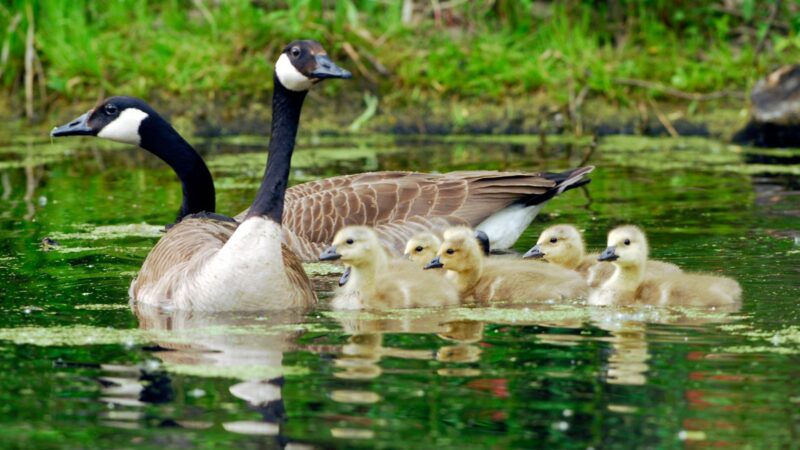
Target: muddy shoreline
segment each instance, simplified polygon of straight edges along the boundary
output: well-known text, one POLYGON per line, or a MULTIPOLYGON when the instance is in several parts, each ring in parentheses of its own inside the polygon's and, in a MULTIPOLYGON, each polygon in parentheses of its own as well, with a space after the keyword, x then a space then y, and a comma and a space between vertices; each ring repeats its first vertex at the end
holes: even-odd
MULTIPOLYGON (((508 99, 502 103, 454 101, 384 107, 379 102, 372 112, 360 95, 341 95, 332 100, 312 91, 303 114, 301 129, 320 135, 345 135, 377 133, 399 135, 548 135, 603 136, 616 135, 713 137, 727 142, 748 123, 748 106, 720 100, 700 103, 672 102, 613 105, 601 99, 590 99, 578 110, 571 113, 569 107, 556 105, 542 96, 520 99, 508 99)), ((157 96, 146 100, 172 123, 182 135, 203 138, 263 134, 268 131, 271 115, 268 98, 254 99, 239 107, 211 101, 183 101, 157 96)), ((92 100, 51 106, 47 114, 40 116, 32 124, 25 120, 20 109, 10 105, 0 106, 0 117, 23 130, 46 133, 52 128, 93 107, 92 100)))

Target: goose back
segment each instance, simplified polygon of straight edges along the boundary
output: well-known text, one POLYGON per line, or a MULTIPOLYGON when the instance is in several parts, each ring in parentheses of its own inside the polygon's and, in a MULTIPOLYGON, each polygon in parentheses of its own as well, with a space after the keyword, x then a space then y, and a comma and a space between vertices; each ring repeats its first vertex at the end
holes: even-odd
MULTIPOLYGON (((304 183, 287 189, 284 213, 285 241, 302 260, 314 260, 339 229, 352 225, 368 225, 374 227, 383 245, 402 255, 406 242, 415 234, 425 231, 441 234, 448 228, 461 225, 476 227, 496 213, 512 205, 527 207, 539 205, 568 188, 563 182, 579 180, 594 168, 586 167, 569 172, 571 178, 561 174, 483 171, 454 172, 443 174, 431 174, 411 172, 374 172, 343 176, 304 183)), ((240 220, 247 215, 245 211, 236 217, 240 220)), ((519 234, 526 228, 529 221, 520 228, 519 234)))

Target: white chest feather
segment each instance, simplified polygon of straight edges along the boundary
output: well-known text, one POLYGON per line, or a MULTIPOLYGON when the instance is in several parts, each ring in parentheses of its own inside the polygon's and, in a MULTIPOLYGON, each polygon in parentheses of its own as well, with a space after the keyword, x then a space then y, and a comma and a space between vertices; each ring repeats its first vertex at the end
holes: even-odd
POLYGON ((538 205, 526 206, 518 204, 509 206, 493 214, 476 227, 476 229, 485 232, 489 238, 492 250, 503 250, 512 247, 534 219, 541 209, 544 203, 538 205))
POLYGON ((100 130, 97 135, 98 137, 129 144, 139 145, 141 141, 139 132, 139 128, 143 120, 148 117, 148 113, 136 108, 127 108, 122 111, 118 117, 100 130))
POLYGON ((254 217, 246 220, 239 226, 225 245, 208 261, 197 275, 195 282, 189 285, 191 292, 186 292, 188 300, 192 301, 194 309, 272 309, 293 297, 295 290, 286 274, 281 249, 281 238, 282 234, 280 225, 265 217, 254 217), (220 303, 226 308, 219 308, 220 303))

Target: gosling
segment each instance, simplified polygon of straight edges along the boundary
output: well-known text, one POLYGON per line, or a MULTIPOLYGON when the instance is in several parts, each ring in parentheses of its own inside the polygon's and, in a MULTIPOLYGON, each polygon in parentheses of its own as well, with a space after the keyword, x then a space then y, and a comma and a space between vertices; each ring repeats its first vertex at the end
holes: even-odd
POLYGON ((619 305, 642 304, 661 306, 700 306, 711 307, 738 306, 741 301, 741 287, 736 281, 725 277, 697 274, 673 273, 656 276, 648 276, 645 269, 648 255, 648 243, 644 232, 635 226, 627 225, 612 230, 608 236, 607 247, 599 257, 600 261, 612 262, 616 272, 601 287, 590 294, 589 303, 595 305, 619 305))
POLYGON ((422 268, 435 257, 441 244, 441 239, 431 232, 424 232, 412 236, 408 241, 405 248, 404 255, 407 259, 422 268))
POLYGON ((436 274, 423 271, 416 265, 408 260, 392 259, 381 245, 377 235, 371 228, 360 226, 352 226, 341 229, 335 236, 332 245, 320 255, 320 260, 327 261, 340 260, 350 268, 348 280, 341 286, 332 302, 333 309, 384 309, 449 306, 459 304, 458 292, 453 284, 436 274))
MULTIPOLYGON (((566 224, 550 226, 542 232, 535 246, 523 255, 523 259, 533 258, 556 264, 568 269, 574 270, 581 274, 591 288, 598 288, 614 274, 614 265, 604 264, 598 261, 599 253, 586 254, 585 244, 581 233, 575 226, 566 224)), ((673 273, 680 273, 681 269, 674 264, 649 259, 646 263, 645 276, 658 276, 673 273)))
POLYGON ((540 301, 552 299, 578 298, 586 295, 588 287, 578 273, 557 266, 538 262, 530 263, 505 259, 494 259, 485 257, 479 244, 470 229, 463 227, 458 227, 447 230, 437 255, 425 268, 442 268, 446 270, 446 277, 456 285, 463 301, 484 303, 495 301, 540 301))

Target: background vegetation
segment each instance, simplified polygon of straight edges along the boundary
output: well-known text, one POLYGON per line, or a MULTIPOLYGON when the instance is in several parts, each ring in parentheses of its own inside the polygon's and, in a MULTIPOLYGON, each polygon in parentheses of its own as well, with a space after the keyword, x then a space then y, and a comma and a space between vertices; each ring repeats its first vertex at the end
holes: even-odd
MULTIPOLYGON (((686 0, 574 0, 560 1, 502 0, 338 0, 222 0, 117 0, 109 3, 86 0, 7 0, 0 5, 0 88, 5 94, 5 114, 41 118, 70 102, 91 103, 106 95, 125 94, 160 100, 176 109, 210 104, 233 108, 266 98, 271 86, 272 61, 285 43, 300 36, 320 40, 339 63, 355 71, 358 84, 327 83, 325 97, 348 98, 356 110, 363 109, 362 94, 368 92, 367 103, 385 112, 433 104, 497 104, 500 109, 520 101, 536 103, 574 118, 586 100, 634 110, 653 101, 679 101, 690 115, 702 101, 717 100, 740 108, 753 81, 778 65, 795 61, 800 53, 800 3, 790 0, 726 0, 698 2, 686 0)), ((449 118, 458 122, 462 110, 450 108, 449 118)))

